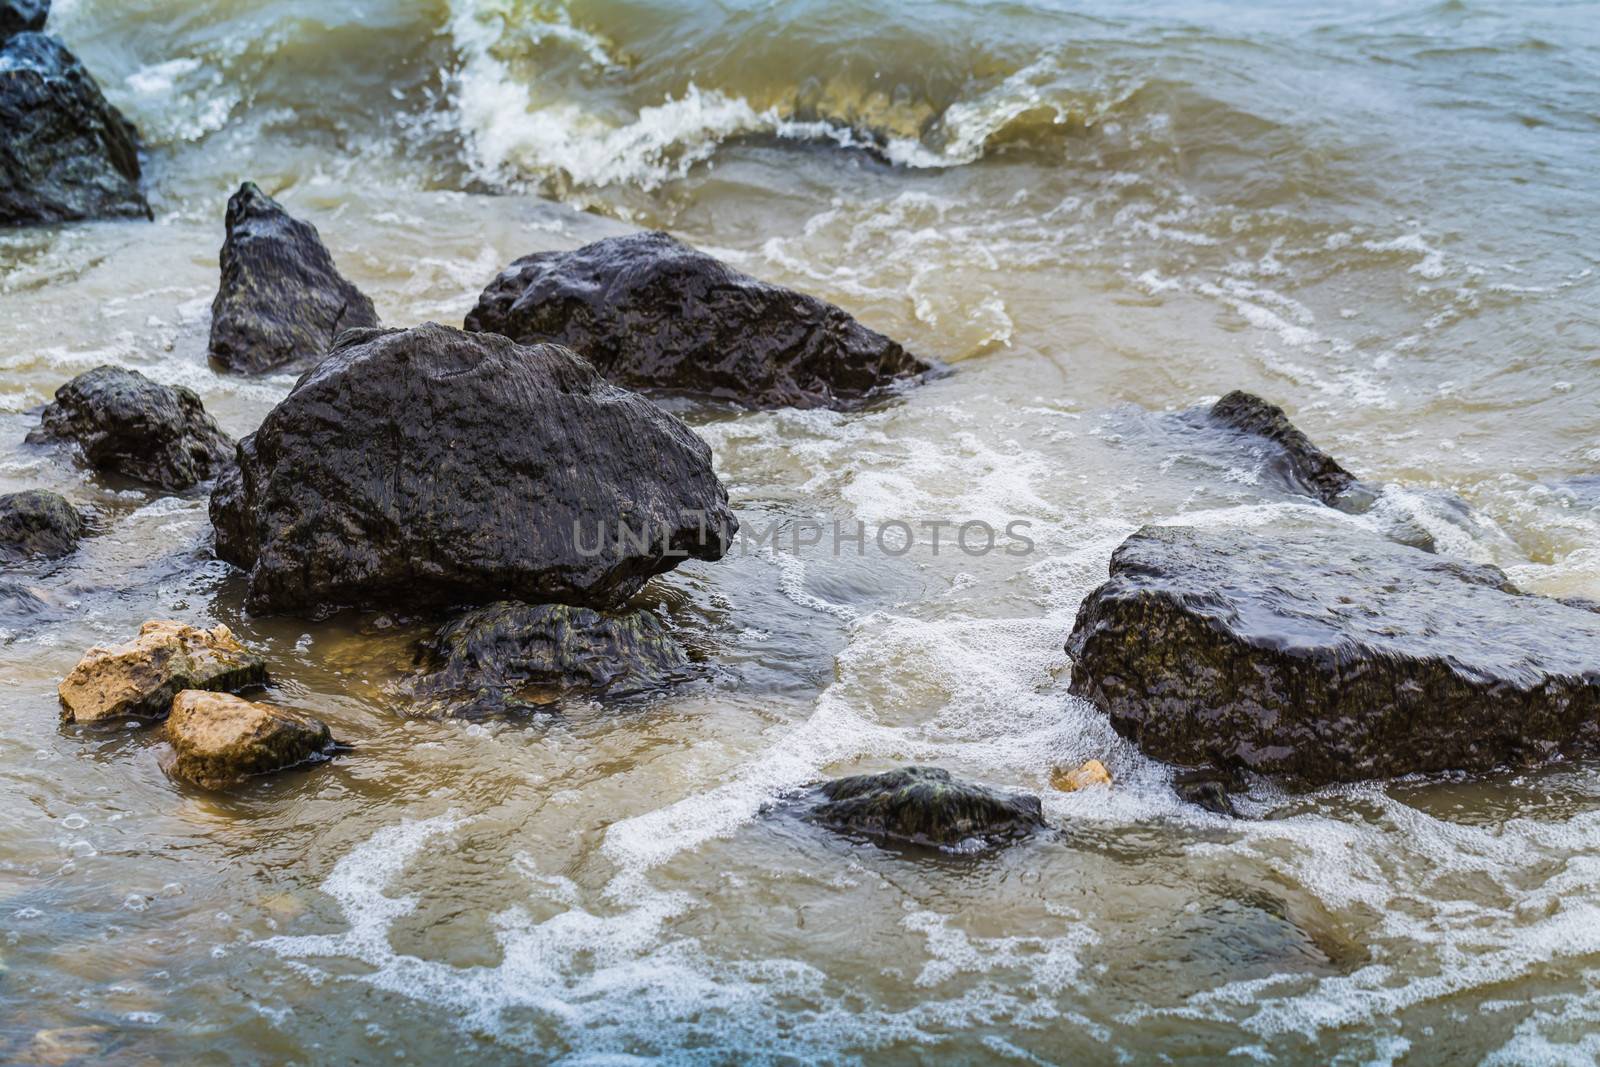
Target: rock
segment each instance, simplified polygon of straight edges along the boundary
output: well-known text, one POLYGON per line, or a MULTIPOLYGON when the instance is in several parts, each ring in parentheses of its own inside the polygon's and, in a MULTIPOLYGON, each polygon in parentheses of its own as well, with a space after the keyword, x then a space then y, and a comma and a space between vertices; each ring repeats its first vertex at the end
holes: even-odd
POLYGON ((893 838, 927 846, 948 847, 966 844, 997 844, 1026 836, 1044 826, 1041 803, 1036 796, 1007 793, 955 779, 944 769, 911 766, 879 774, 845 777, 824 783, 815 790, 820 800, 807 816, 811 821, 841 832, 893 838))
POLYGON ((20 33, 42 31, 46 23, 49 9, 49 0, 0 0, 0 43, 20 33))
POLYGON ((1174 779, 1174 788, 1180 799, 1214 813, 1232 818, 1238 817, 1229 792, 1230 788, 1239 788, 1241 784, 1234 775, 1222 773, 1207 768, 1179 772, 1174 779))
POLYGON ((306 366, 321 359, 339 333, 348 328, 379 326, 372 302, 341 275, 313 225, 294 218, 253 183, 245 181, 229 201, 226 214, 226 238, 220 254, 221 284, 212 307, 209 353, 211 360, 230 371, 256 373, 286 366, 306 366))
POLYGON ((167 769, 173 776, 207 789, 223 790, 251 776, 283 769, 326 755, 334 744, 328 727, 319 720, 291 711, 221 693, 187 690, 176 695, 164 730, 175 755, 167 769))
POLYGON ((117 646, 91 648, 58 687, 62 721, 82 723, 119 722, 129 719, 158 720, 167 716, 174 697, 182 690, 234 691, 266 683, 265 661, 242 646, 224 624, 207 631, 175 621, 148 621, 141 626, 137 639, 117 646))
POLYGON ((443 627, 423 651, 429 670, 409 686, 409 693, 428 710, 462 716, 493 715, 548 704, 557 693, 574 689, 615 694, 660 686, 688 665, 686 656, 657 614, 642 610, 620 613, 603 613, 581 607, 500 602, 475 610, 443 627))
POLYGON ((1217 401, 1208 412, 1209 420, 1214 424, 1260 440, 1263 446, 1270 449, 1269 468, 1284 480, 1327 505, 1350 511, 1364 510, 1371 505, 1376 493, 1360 482, 1290 422, 1282 409, 1252 394, 1235 390, 1217 401))
MULTIPOLYGON (((0 224, 24 224, 107 217, 150 217, 149 207, 139 188, 140 171, 138 134, 132 125, 106 101, 97 85, 75 56, 55 39, 36 32, 22 32, 0 44, 0 224)), ((32 5, 6 4, 6 19, 17 19, 19 9, 30 10, 32 5)))
POLYGON ((36 1031, 18 1063, 30 1067, 69 1067, 74 1064, 93 1063, 105 1055, 107 1047, 116 1035, 110 1028, 98 1024, 72 1027, 49 1028, 36 1031))
POLYGON ((14 562, 33 557, 58 558, 73 552, 83 531, 83 519, 76 509, 57 493, 41 490, 28 490, 0 496, 0 561, 14 562))
POLYGON ((186 387, 162 385, 133 370, 102 365, 71 380, 56 391, 55 401, 44 408, 40 427, 26 437, 32 443, 62 442, 76 445, 89 466, 170 490, 180 490, 216 476, 233 461, 234 444, 205 411, 199 396, 186 387))
POLYGON ((631 388, 681 391, 761 407, 854 407, 900 383, 926 376, 934 367, 836 307, 811 296, 753 279, 661 232, 607 238, 571 252, 543 252, 517 260, 491 283, 465 321, 467 329, 501 334, 525 342, 563 343, 591 361, 605 377, 631 388))
POLYGON ((1519 594, 1498 569, 1436 557, 1330 521, 1305 529, 1270 532, 1237 529, 1145 527, 1113 553, 1109 579, 1082 604, 1067 649, 1074 661, 1071 689, 1108 713, 1115 728, 1154 758, 1182 765, 1252 770, 1312 785, 1420 772, 1482 769, 1595 749, 1600 738, 1600 616, 1543 597, 1519 594))
POLYGON ((1111 786, 1112 779, 1104 764, 1098 760, 1092 759, 1074 769, 1056 768, 1051 774, 1051 785, 1059 791, 1070 792, 1097 786, 1111 786))
POLYGON ((408 611, 511 598, 605 608, 619 605, 684 558, 719 559, 737 527, 707 447, 689 428, 648 401, 602 380, 590 365, 559 346, 520 346, 505 338, 428 324, 410 330, 349 330, 239 448, 241 468, 219 481, 210 503, 219 556, 250 571, 247 605, 253 611, 325 614, 347 606, 408 611))

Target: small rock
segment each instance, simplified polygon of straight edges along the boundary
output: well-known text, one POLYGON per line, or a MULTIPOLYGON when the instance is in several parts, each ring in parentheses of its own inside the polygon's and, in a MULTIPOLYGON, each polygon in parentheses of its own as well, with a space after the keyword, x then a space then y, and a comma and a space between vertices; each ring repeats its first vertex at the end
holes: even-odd
MULTIPOLYGON (((136 130, 117 109, 110 105, 78 59, 56 39, 36 32, 20 32, 0 44, 0 224, 28 224, 103 217, 150 217, 150 209, 140 190, 139 142, 136 130)), ((13 2, 0 7, 4 21, 21 24, 42 21, 41 5, 13 2)))
POLYGON ((226 238, 220 254, 221 286, 213 303, 209 347, 209 357, 227 371, 257 373, 287 366, 306 366, 322 358, 340 332, 348 328, 380 325, 372 302, 340 274, 314 226, 294 218, 253 183, 245 181, 229 201, 225 218, 226 238))
POLYGON ((824 783, 815 790, 820 800, 807 816, 811 821, 838 831, 893 838, 917 844, 947 848, 965 843, 996 844, 1026 836, 1045 826, 1039 797, 1007 793, 953 778, 946 769, 911 766, 879 774, 851 776, 824 783))
POLYGON ((233 462, 234 444, 207 413, 198 395, 186 387, 161 385, 136 371, 110 366, 101 366, 78 376, 56 390, 54 402, 44 408, 40 427, 27 436, 30 443, 67 443, 76 446, 89 466, 170 490, 180 490, 214 477, 233 462))
POLYGON ((1180 798, 1213 813, 1237 819, 1238 814, 1232 802, 1228 787, 1234 783, 1230 777, 1204 770, 1180 772, 1174 779, 1174 788, 1180 798))
POLYGON ((1113 783, 1109 772, 1102 762, 1096 759, 1092 759, 1073 769, 1057 768, 1052 772, 1051 781, 1052 786, 1059 791, 1070 792, 1096 786, 1109 786, 1113 783))
POLYGON ((594 364, 605 377, 630 388, 684 391, 759 407, 855 407, 900 383, 924 377, 936 368, 835 306, 811 296, 754 279, 659 231, 605 239, 571 252, 543 252, 517 260, 489 285, 466 320, 466 329, 505 335, 524 343, 549 342, 567 345, 594 364))
POLYGON ((83 532, 83 518, 72 505, 58 494, 42 490, 28 490, 0 496, 0 561, 14 562, 33 557, 58 558, 74 551, 83 532))
POLYGON ((34 1067, 65 1067, 72 1064, 95 1062, 103 1053, 114 1034, 105 1026, 90 1025, 84 1026, 43 1029, 35 1032, 21 1062, 34 1067))
POLYGON ((43 31, 49 11, 49 0, 0 0, 0 44, 19 33, 43 31))
POLYGON ((219 556, 249 571, 248 606, 252 612, 326 615, 347 606, 408 612, 506 599, 612 608, 627 602, 651 578, 690 558, 715 561, 724 555, 737 526, 707 446, 686 425, 649 401, 601 379, 590 364, 557 345, 524 347, 505 338, 428 324, 409 330, 349 330, 239 447, 240 466, 217 482, 210 508, 219 556))
POLYGON ((82 723, 119 722, 128 719, 159 720, 166 716, 177 693, 188 689, 230 691, 266 683, 265 661, 242 646, 224 624, 207 631, 175 621, 148 621, 141 626, 138 638, 119 646, 91 648, 58 687, 62 721, 82 723))
POLYGON ((328 727, 319 720, 292 711, 222 693, 187 690, 177 694, 164 730, 175 755, 167 769, 171 775, 207 789, 224 790, 248 777, 287 768, 326 754, 334 744, 328 727))
POLYGON ((1282 409, 1253 394, 1236 390, 1221 398, 1209 411, 1211 422, 1263 440, 1278 451, 1273 467, 1283 478, 1328 505, 1347 510, 1363 510, 1371 504, 1375 494, 1358 480, 1291 423, 1282 409))
POLYGON ((564 605, 532 605, 503 601, 477 609, 445 626, 424 650, 429 671, 409 686, 410 694, 431 712, 465 716, 501 714, 548 703, 560 692, 574 689, 615 694, 660 686, 687 666, 687 657, 656 614, 642 610, 614 613, 564 605))

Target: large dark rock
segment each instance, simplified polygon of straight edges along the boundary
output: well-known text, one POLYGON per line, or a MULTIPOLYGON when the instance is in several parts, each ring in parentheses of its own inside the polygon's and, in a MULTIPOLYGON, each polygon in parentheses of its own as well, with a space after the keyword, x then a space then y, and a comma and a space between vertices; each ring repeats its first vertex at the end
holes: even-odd
POLYGON ((646 610, 612 613, 560 604, 530 605, 517 602, 499 602, 474 610, 444 626, 423 650, 425 673, 406 687, 421 711, 471 717, 531 710, 550 704, 562 693, 574 690, 615 695, 663 686, 689 665, 685 653, 656 614, 646 610))
POLYGON ((1600 616, 1544 597, 1521 594, 1493 567, 1450 561, 1330 522, 1309 528, 1269 533, 1225 528, 1145 528, 1126 540, 1111 557, 1110 578, 1084 601, 1067 648, 1074 661, 1071 689, 1108 713, 1115 728, 1152 757, 1189 767, 1210 766, 1280 775, 1309 785, 1420 772, 1481 769, 1595 749, 1600 739, 1600 616))
POLYGON ((342 329, 380 325, 371 301, 341 275, 313 225, 294 218, 251 182, 245 182, 229 200, 226 215, 226 238, 220 254, 221 284, 213 304, 209 348, 210 359, 230 371, 256 373, 286 366, 304 366, 321 359, 342 329))
POLYGON ((105 98, 82 64, 57 39, 25 31, 0 44, 0 224, 38 223, 101 217, 150 217, 150 210, 139 188, 139 144, 136 130, 105 98))
POLYGON ((878 774, 852 776, 825 782, 816 789, 817 801, 806 816, 811 821, 841 832, 891 838, 921 845, 949 848, 999 844, 1031 834, 1045 825, 1038 796, 1007 793, 956 779, 944 769, 912 766, 878 774))
POLYGON ((51 491, 28 490, 0 496, 0 561, 11 562, 34 557, 57 558, 71 553, 76 547, 83 530, 82 516, 68 501, 51 491))
POLYGON ((190 388, 158 384, 137 371, 106 365, 84 373, 57 389, 54 402, 43 409, 40 427, 27 436, 31 443, 61 442, 77 446, 89 466, 171 490, 180 490, 214 477, 233 460, 234 443, 204 410, 201 400, 190 388))
POLYGON ((49 0, 0 0, 0 43, 20 33, 42 31, 46 23, 49 9, 49 0))
POLYGON ((1265 452, 1268 468, 1283 481, 1328 505, 1351 511, 1362 510, 1372 503, 1375 492, 1360 482, 1291 423, 1282 409, 1253 394, 1235 390, 1218 400, 1207 413, 1212 424, 1258 440, 1265 452))
POLYGON ((251 611, 323 614, 345 607, 448 606, 508 598, 609 608, 625 602, 651 578, 688 558, 719 559, 737 526, 705 445, 686 425, 643 398, 603 381, 589 364, 557 345, 521 346, 505 338, 429 324, 410 330, 349 330, 239 447, 239 469, 220 481, 210 502, 219 556, 249 570, 248 605, 251 611))
POLYGON ((680 391, 762 407, 854 407, 899 383, 927 374, 933 368, 890 339, 860 324, 840 308, 808 295, 753 279, 665 234, 652 232, 605 239, 571 252, 539 253, 516 261, 489 285, 466 320, 466 329, 506 335, 522 342, 560 342, 591 361, 607 378, 631 388, 680 391))

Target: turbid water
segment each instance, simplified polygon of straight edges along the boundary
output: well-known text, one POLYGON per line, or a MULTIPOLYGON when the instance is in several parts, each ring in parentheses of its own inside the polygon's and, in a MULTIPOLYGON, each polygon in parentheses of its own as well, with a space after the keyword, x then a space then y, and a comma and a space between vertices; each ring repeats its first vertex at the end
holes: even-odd
POLYGON ((1263 4, 669 2, 57 0, 51 23, 144 132, 153 220, 0 233, 0 489, 52 487, 96 514, 97 534, 63 564, 12 569, 47 605, 6 614, 0 656, 0 1060, 53 1063, 74 1052, 126 1062, 1093 1062, 1592 1064, 1600 1046, 1600 765, 1568 762, 1530 773, 1373 783, 1293 796, 1257 783, 1232 822, 1178 801, 1168 778, 1067 692, 1071 619, 1119 540, 1144 522, 1293 525, 1311 504, 1274 487, 1250 457, 1212 447, 1169 415, 1237 387, 1262 393, 1362 478, 1395 486, 1369 524, 1423 490, 1450 489, 1477 508, 1478 522, 1435 530, 1445 552, 1502 565, 1527 589, 1600 598, 1600 321, 1599 20, 1586 4, 1263 4), (211 557, 204 491, 169 497, 91 477, 21 440, 57 384, 104 361, 195 387, 228 431, 248 433, 293 380, 218 376, 203 356, 226 195, 249 178, 313 223, 388 324, 459 320, 511 258, 645 225, 668 229, 752 273, 826 296, 955 373, 860 414, 675 406, 709 443, 744 524, 941 519, 1031 523, 1032 554, 745 552, 660 577, 646 590, 705 665, 700 679, 671 694, 507 724, 410 719, 392 690, 420 630, 370 615, 316 623, 244 615, 241 579, 211 557), (151 616, 227 623, 273 663, 272 700, 318 713, 356 748, 332 764, 215 796, 177 787, 160 771, 155 733, 76 734, 58 727, 54 686, 89 644, 124 639, 151 616), (912 762, 1039 793, 1059 834, 983 857, 904 853, 830 835, 783 810, 784 793, 815 778, 912 762), (1115 787, 1059 794, 1049 771, 1095 756, 1109 765, 1115 787))

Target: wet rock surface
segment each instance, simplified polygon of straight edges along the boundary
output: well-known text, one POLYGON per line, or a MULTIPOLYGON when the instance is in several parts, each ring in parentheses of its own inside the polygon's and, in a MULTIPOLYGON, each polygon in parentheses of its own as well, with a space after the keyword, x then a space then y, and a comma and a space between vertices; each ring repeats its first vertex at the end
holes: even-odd
POLYGON ((176 694, 164 730, 174 754, 166 769, 173 776, 207 789, 224 790, 250 777, 292 767, 326 755, 335 746, 328 726, 320 721, 300 713, 222 693, 188 690, 176 694))
POLYGON ((216 476, 233 461, 234 443, 205 411, 198 395, 186 387, 158 384, 137 371, 103 365, 78 376, 58 389, 54 401, 43 409, 40 427, 27 436, 30 443, 64 443, 77 447, 88 466, 162 488, 179 491, 216 476))
POLYGON ((1309 785, 1430 771, 1475 770, 1546 759, 1558 753, 1594 751, 1600 743, 1600 616, 1547 598, 1518 593, 1496 568, 1452 561, 1331 523, 1308 530, 1146 527, 1125 541, 1112 556, 1109 580, 1085 598, 1067 648, 1074 661, 1071 689, 1108 713, 1115 728, 1150 756, 1184 766, 1253 770, 1309 785))
POLYGON ((1268 469, 1280 479, 1328 505, 1346 510, 1363 510, 1371 505, 1376 493, 1358 480, 1291 423, 1281 408, 1253 394, 1236 390, 1219 399, 1205 414, 1212 424, 1258 440, 1268 451, 1268 469))
POLYGON ((860 324, 840 308, 808 295, 751 278, 659 231, 605 239, 571 252, 540 253, 517 260, 489 285, 466 320, 466 329, 502 334, 523 342, 554 342, 568 346, 592 362, 609 379, 631 388, 680 391, 764 408, 785 406, 852 408, 902 382, 927 374, 933 367, 888 338, 860 324))
POLYGON ((0 496, 0 562, 15 562, 31 558, 60 558, 75 550, 84 529, 83 517, 67 500, 55 493, 42 490, 27 490, 0 496))
POLYGON ((128 719, 159 720, 167 716, 176 695, 185 689, 235 691, 266 683, 265 661, 241 645, 225 625, 207 631, 175 621, 156 620, 143 623, 136 639, 117 646, 91 648, 58 687, 62 721, 80 723, 119 722, 128 719))
POLYGON ((1036 796, 1008 793, 954 778, 944 769, 912 766, 883 773, 845 777, 823 783, 814 790, 816 804, 806 813, 807 820, 843 833, 888 838, 919 845, 947 848, 966 845, 996 845, 1020 839, 1044 827, 1041 802, 1036 796))
POLYGON ((600 608, 620 606, 650 579, 688 558, 718 560, 737 527, 707 447, 688 427, 650 402, 601 379, 590 365, 559 346, 520 346, 505 338, 428 324, 411 330, 351 330, 240 445, 240 467, 219 481, 210 503, 219 556, 249 570, 248 608, 255 612, 323 615, 344 607, 393 607, 406 611, 515 598, 532 603, 568 603, 600 608))
MULTIPOLYGON (((140 189, 139 141, 135 128, 104 97, 92 76, 60 41, 38 32, 19 32, 0 43, 0 225, 42 223, 105 217, 149 217, 151 211, 140 189)), ((0 26, 43 24, 42 4, 12 3, 0 7, 0 26)))
POLYGON ((644 610, 616 613, 558 604, 542 605, 502 602, 476 609, 444 626, 423 650, 424 673, 404 687, 419 712, 474 717, 535 710, 570 689, 617 695, 660 687, 687 669, 688 659, 659 616, 644 610))
POLYGON ((19 33, 43 31, 47 19, 49 8, 49 0, 0 0, 0 43, 19 33))
POLYGON ((371 301, 341 275, 315 227, 290 215, 253 183, 245 182, 227 203, 225 241, 220 254, 221 284, 213 303, 209 347, 209 358, 227 370, 253 374, 286 366, 303 367, 321 359, 342 329, 380 325, 371 301))

